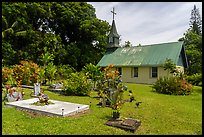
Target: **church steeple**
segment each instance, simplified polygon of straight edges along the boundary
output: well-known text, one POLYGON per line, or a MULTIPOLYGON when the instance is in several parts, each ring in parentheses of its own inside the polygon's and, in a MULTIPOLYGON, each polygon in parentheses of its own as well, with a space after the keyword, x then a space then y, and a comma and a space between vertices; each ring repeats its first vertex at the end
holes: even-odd
POLYGON ((118 33, 117 32, 117 31, 114 19, 114 15, 116 15, 115 11, 114 13, 114 9, 113 7, 113 11, 111 11, 113 14, 113 19, 111 28, 110 32, 108 36, 108 44, 107 48, 116 48, 120 47, 119 44, 119 37, 120 37, 118 33))

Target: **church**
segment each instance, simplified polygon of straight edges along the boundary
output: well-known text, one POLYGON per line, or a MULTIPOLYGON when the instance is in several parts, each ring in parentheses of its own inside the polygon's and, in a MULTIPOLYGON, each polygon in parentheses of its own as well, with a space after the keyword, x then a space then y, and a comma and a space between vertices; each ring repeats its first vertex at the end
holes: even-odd
POLYGON ((114 18, 114 8, 112 12, 113 14, 113 19, 111 29, 108 35, 108 43, 106 52, 99 62, 98 62, 97 66, 103 67, 107 67, 109 64, 113 64, 114 68, 114 69, 118 70, 122 77, 123 82, 132 83, 137 83, 152 84, 156 82, 159 77, 168 76, 172 76, 162 67, 166 60, 167 59, 171 59, 176 66, 177 68, 180 72, 184 72, 184 68, 188 67, 188 65, 184 46, 182 41, 176 42, 163 43, 146 45, 127 47, 123 47, 119 46, 119 38, 120 36, 117 31, 114 18))

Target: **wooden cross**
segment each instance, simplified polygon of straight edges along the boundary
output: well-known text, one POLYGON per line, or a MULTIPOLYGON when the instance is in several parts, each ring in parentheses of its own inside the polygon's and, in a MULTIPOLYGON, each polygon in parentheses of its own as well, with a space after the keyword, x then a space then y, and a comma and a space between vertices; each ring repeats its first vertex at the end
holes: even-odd
POLYGON ((113 21, 114 19, 114 13, 116 16, 116 12, 115 14, 114 9, 113 7, 113 11, 111 11, 113 14, 113 21))

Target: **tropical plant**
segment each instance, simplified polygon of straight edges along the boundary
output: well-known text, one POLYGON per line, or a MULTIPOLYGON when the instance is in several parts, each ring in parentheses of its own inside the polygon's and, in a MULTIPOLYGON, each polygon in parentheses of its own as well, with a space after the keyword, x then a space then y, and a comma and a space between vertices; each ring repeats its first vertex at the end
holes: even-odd
POLYGON ((38 82, 39 77, 38 75, 40 70, 39 66, 35 63, 31 61, 26 61, 22 60, 24 61, 20 61, 20 64, 15 64, 13 67, 13 75, 16 80, 18 84, 19 85, 23 84, 30 85, 34 83, 38 82))
POLYGON ((63 65, 61 64, 57 66, 57 70, 55 75, 56 79, 56 80, 61 81, 62 81, 69 78, 70 74, 76 71, 75 70, 75 69, 69 65, 63 65))
POLYGON ((93 65, 91 62, 90 64, 86 64, 82 70, 87 76, 88 78, 92 80, 94 84, 93 88, 97 87, 96 86, 96 81, 100 79, 101 79, 101 78, 103 75, 102 71, 101 73, 101 68, 99 66, 93 65))
POLYGON ((168 58, 165 60, 164 66, 163 64, 164 70, 167 70, 169 75, 170 72, 171 73, 178 73, 177 69, 176 68, 176 64, 174 64, 172 60, 168 58))
POLYGON ((113 116, 116 113, 120 113, 120 110, 124 102, 123 99, 123 95, 124 91, 127 91, 127 86, 123 85, 122 83, 121 76, 117 70, 113 70, 113 65, 111 64, 104 69, 104 77, 100 80, 97 89, 98 87, 100 97, 102 98, 102 106, 108 105, 112 108, 113 112, 113 116))
POLYGON ((54 82, 55 78, 55 74, 57 71, 57 67, 52 63, 54 62, 49 62, 47 66, 46 64, 45 73, 45 77, 48 81, 50 85, 51 84, 54 82))
POLYGON ((45 71, 44 67, 40 67, 39 76, 39 81, 41 84, 44 83, 45 79, 45 71))
POLYGON ((198 86, 200 86, 201 85, 202 87, 202 73, 197 73, 190 76, 187 76, 187 81, 192 84, 198 86))
POLYGON ((43 66, 46 67, 46 65, 50 62, 54 60, 54 55, 50 53, 47 51, 47 47, 44 47, 43 51, 44 49, 44 54, 43 54, 40 56, 41 58, 42 63, 43 61, 43 66))
POLYGON ((26 31, 20 31, 19 28, 19 22, 17 21, 13 22, 13 23, 9 28, 8 26, 9 22, 8 24, 6 17, 5 19, 5 16, 2 15, 2 31, 3 29, 2 34, 2 38, 3 40, 6 36, 7 37, 11 35, 15 35, 14 34, 17 36, 25 36, 26 35, 26 31))
POLYGON ((3 67, 2 70, 2 84, 4 84, 15 85, 16 83, 16 82, 13 76, 13 69, 8 67, 3 67))
POLYGON ((70 77, 66 80, 63 81, 64 90, 63 90, 65 95, 70 95, 85 96, 90 95, 91 90, 91 86, 90 81, 87 80, 87 76, 82 72, 74 72, 76 73, 71 73, 70 77))

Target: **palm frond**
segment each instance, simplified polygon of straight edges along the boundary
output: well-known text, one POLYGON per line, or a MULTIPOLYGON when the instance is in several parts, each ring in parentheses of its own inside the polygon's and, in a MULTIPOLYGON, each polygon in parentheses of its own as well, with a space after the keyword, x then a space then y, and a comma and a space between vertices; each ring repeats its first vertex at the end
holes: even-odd
POLYGON ((2 30, 2 40, 4 37, 4 32, 2 30))
POLYGON ((14 30, 11 28, 9 28, 3 31, 4 33, 4 35, 9 33, 12 34, 14 33, 14 30))
POLYGON ((2 24, 4 24, 4 28, 2 25, 3 28, 1 29, 7 29, 8 28, 8 24, 6 19, 5 16, 2 15, 2 24))
POLYGON ((16 21, 12 24, 11 28, 15 28, 18 24, 18 21, 16 21))
POLYGON ((16 36, 26 36, 27 32, 28 31, 18 31, 20 32, 16 32, 16 36))

